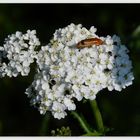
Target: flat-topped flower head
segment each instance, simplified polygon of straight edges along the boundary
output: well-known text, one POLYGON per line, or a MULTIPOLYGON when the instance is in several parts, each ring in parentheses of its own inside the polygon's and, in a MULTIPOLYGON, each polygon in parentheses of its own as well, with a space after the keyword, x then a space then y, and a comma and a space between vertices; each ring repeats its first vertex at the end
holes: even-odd
POLYGON ((26 76, 29 74, 30 70, 30 64, 34 62, 34 58, 35 58, 37 52, 35 50, 36 47, 40 45, 39 39, 36 36, 36 31, 34 30, 30 31, 29 29, 24 35, 23 33, 18 31, 14 34, 7 36, 9 37, 5 39, 5 43, 1 49, 2 57, 0 56, 2 60, 0 67, 0 74, 3 78, 6 75, 10 77, 14 76, 15 78, 20 72, 22 76, 26 76))
MULTIPOLYGON (((96 33, 97 30, 93 25, 89 30, 81 25, 70 24, 67 27, 56 30, 49 44, 42 46, 36 57, 37 61, 38 68, 38 72, 35 77, 33 82, 30 87, 26 90, 26 94, 31 98, 31 103, 34 105, 39 105, 39 110, 41 114, 45 114, 47 111, 51 111, 54 117, 59 119, 64 118, 67 114, 67 110, 75 110, 76 106, 74 102, 75 100, 80 101, 84 98, 86 99, 93 100, 96 98, 96 94, 100 91, 106 88, 111 91, 111 90, 115 90, 120 91, 128 86, 132 84, 132 80, 134 79, 132 71, 132 64, 129 58, 128 54, 128 50, 125 46, 121 44, 120 38, 115 35, 113 37, 109 36, 105 37, 99 37, 96 33), (103 42, 97 45, 93 43, 88 43, 92 46, 89 47, 79 48, 76 47, 79 42, 89 38, 97 38, 103 42)), ((98 41, 93 39, 92 39, 92 41, 98 41)), ((90 41, 89 39, 85 41, 90 41)))

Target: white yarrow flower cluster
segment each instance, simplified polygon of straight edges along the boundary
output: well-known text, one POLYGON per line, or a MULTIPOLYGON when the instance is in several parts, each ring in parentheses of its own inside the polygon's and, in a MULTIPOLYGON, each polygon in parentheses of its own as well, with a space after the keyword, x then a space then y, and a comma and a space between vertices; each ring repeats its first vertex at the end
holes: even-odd
POLYGON ((15 78, 20 72, 22 76, 26 76, 29 74, 30 70, 30 64, 34 62, 34 58, 35 58, 37 53, 35 50, 36 47, 40 45, 39 39, 36 36, 36 31, 34 30, 30 31, 29 29, 26 34, 22 34, 24 33, 18 31, 14 34, 7 36, 9 37, 5 39, 5 43, 2 48, 1 46, 0 49, 0 76, 3 77, 6 75, 10 77, 14 76, 15 78))
POLYGON ((59 119, 64 118, 67 114, 67 110, 71 111, 76 109, 76 104, 75 106, 74 100, 81 101, 83 98, 93 100, 96 98, 96 94, 100 91, 106 88, 110 91, 115 90, 120 91, 130 85, 131 85, 134 78, 132 71, 132 64, 129 58, 128 54, 128 50, 125 46, 121 44, 120 38, 115 35, 113 37, 109 36, 105 37, 99 37, 96 33, 97 29, 93 26, 88 30, 80 24, 79 25, 71 24, 66 27, 56 30, 54 34, 52 39, 48 45, 42 46, 36 57, 37 61, 38 68, 38 72, 35 76, 34 80, 30 87, 26 90, 26 94, 31 98, 31 102, 33 105, 37 105, 39 110, 41 114, 45 114, 47 111, 51 111, 54 117, 59 119), (101 39, 104 43, 101 45, 97 46, 94 43, 90 48, 86 47, 79 50, 76 46, 79 41, 89 38, 96 38, 94 37, 101 39))

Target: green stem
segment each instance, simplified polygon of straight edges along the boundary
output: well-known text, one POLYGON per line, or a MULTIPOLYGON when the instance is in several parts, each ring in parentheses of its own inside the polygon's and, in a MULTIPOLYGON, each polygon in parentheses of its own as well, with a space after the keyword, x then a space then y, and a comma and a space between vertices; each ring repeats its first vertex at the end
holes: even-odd
POLYGON ((81 135, 84 136, 102 136, 103 134, 99 132, 91 132, 93 133, 88 133, 81 135))
POLYGON ((77 112, 72 111, 71 113, 79 122, 81 126, 85 131, 85 132, 90 133, 92 133, 89 129, 85 121, 86 120, 83 120, 77 112))
POLYGON ((39 134, 41 135, 39 136, 45 136, 48 130, 48 127, 50 119, 50 114, 47 112, 44 117, 42 121, 42 122, 39 134))
POLYGON ((102 117, 97 104, 96 100, 92 100, 91 99, 90 104, 92 108, 92 111, 94 115, 96 122, 97 128, 99 132, 104 132, 104 129, 102 117))

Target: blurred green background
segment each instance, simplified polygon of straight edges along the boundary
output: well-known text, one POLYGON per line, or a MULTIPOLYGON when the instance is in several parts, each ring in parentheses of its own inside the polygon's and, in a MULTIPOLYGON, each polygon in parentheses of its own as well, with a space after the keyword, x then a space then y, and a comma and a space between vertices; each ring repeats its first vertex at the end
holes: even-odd
MULTIPOLYGON (((43 45, 47 44, 52 36, 55 30, 59 28, 64 27, 71 23, 79 24, 80 23, 87 28, 93 25, 98 29, 96 33, 100 36, 104 36, 116 34, 120 36, 123 43, 127 45, 130 51, 130 56, 133 62, 135 79, 133 85, 127 88, 120 92, 113 91, 111 92, 104 90, 97 95, 97 101, 103 117, 105 127, 113 128, 114 129, 106 134, 108 136, 140 136, 140 64, 140 18, 139 14, 140 4, 0 4, 0 45, 3 45, 4 39, 8 35, 18 31, 26 32, 27 29, 37 29, 37 35, 40 39, 43 45)), ((70 114, 64 119, 60 120, 56 120, 48 113, 49 118, 45 125, 47 125, 46 132, 40 132, 40 128, 41 128, 44 117, 35 108, 30 106, 29 100, 24 93, 25 89, 30 85, 33 79, 34 73, 34 68, 33 66, 32 71, 28 77, 24 77, 10 78, 6 77, 0 80, 0 136, 26 136, 51 135, 51 130, 58 128, 62 126, 70 126, 72 135, 75 136, 82 135, 83 131, 80 127, 77 121, 70 114)), ((87 102, 85 103, 78 103, 77 108, 85 117, 90 124, 94 126, 94 122, 92 120, 93 117, 91 113, 89 103, 87 102)))

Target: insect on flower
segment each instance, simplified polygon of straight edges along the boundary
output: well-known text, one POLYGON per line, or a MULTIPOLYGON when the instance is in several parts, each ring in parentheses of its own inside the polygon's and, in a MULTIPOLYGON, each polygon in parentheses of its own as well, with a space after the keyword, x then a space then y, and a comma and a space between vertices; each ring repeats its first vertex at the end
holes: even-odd
POLYGON ((75 46, 78 48, 83 48, 88 47, 89 48, 93 46, 91 45, 95 45, 98 46, 103 44, 104 43, 101 39, 97 38, 91 38, 89 39, 82 40, 75 46))

